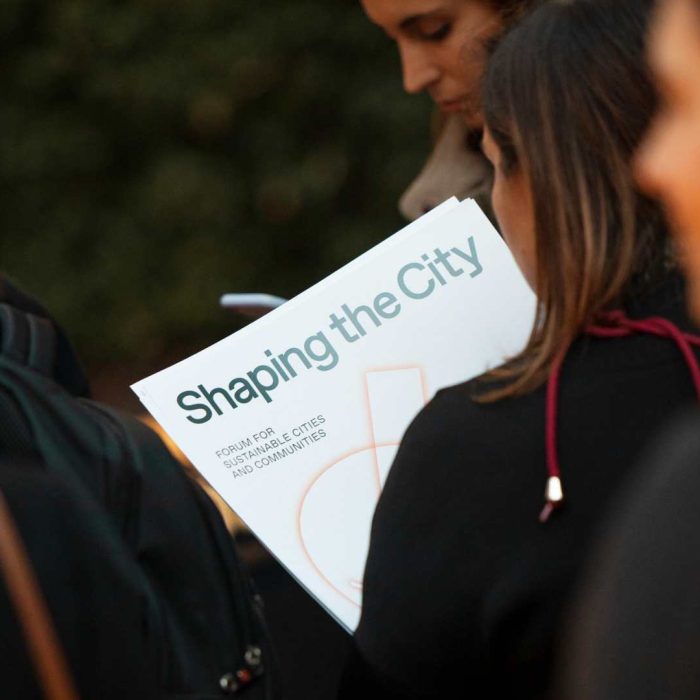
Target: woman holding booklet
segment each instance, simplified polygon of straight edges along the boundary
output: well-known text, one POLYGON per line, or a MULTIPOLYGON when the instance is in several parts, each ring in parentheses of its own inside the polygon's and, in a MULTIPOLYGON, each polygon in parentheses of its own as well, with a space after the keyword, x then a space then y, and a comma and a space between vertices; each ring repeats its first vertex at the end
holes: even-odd
POLYGON ((652 0, 579 0, 545 4, 504 37, 488 64, 484 87, 485 149, 495 168, 493 203, 504 236, 539 300, 537 319, 527 348, 516 358, 483 377, 443 391, 420 413, 405 435, 375 513, 363 590, 363 611, 341 691, 342 697, 441 698, 486 694, 526 698, 549 697, 565 611, 590 543, 612 497, 622 486, 649 438, 673 411, 698 399, 700 376, 684 300, 683 287, 668 253, 666 223, 659 207, 640 192, 633 177, 631 159, 655 108, 655 93, 646 72, 644 43, 652 0))

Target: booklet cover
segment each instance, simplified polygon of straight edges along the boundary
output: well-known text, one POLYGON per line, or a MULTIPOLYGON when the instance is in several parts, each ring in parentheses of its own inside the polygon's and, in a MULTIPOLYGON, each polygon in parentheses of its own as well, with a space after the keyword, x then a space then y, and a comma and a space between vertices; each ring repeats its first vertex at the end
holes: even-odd
POLYGON ((228 338, 132 386, 141 401, 213 487, 265 545, 302 584, 349 632, 359 623, 363 575, 373 511, 402 436, 412 419, 440 388, 469 379, 502 362, 523 348, 533 324, 535 300, 502 239, 474 202, 452 199, 272 312, 228 338))

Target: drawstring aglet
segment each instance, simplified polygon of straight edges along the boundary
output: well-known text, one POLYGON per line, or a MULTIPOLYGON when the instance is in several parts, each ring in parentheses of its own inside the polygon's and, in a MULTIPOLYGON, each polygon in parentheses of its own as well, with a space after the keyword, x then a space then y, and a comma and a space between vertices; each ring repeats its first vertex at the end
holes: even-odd
POLYGON ((540 514, 539 519, 540 523, 545 523, 556 508, 560 507, 564 499, 564 496, 560 477, 555 476, 548 477, 545 493, 545 504, 543 509, 540 514))

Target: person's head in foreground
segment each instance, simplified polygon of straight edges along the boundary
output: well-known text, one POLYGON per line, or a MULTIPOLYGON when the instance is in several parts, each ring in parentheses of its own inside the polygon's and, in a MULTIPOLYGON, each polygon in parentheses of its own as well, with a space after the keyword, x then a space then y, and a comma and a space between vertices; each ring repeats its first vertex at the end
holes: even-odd
POLYGON ((536 4, 539 0, 360 0, 369 19, 380 27, 396 42, 401 59, 404 89, 410 93, 427 92, 439 108, 446 113, 461 113, 471 128, 478 128, 481 124, 479 91, 488 45, 505 28, 536 4))
POLYGON ((643 292, 663 273, 666 262, 666 224, 659 207, 641 193, 633 178, 632 159, 657 103, 645 62, 645 35, 653 0, 577 0, 547 3, 505 37, 490 59, 484 86, 484 151, 494 166, 493 206, 505 239, 539 300, 537 319, 526 351, 504 372, 512 380, 500 395, 520 393, 534 388, 545 380, 556 356, 605 311, 624 308, 629 297, 643 292))
MULTIPOLYGON (((685 700, 700 697, 700 598, 698 594, 700 518, 697 505, 700 488, 700 444, 697 411, 676 418, 651 443, 625 498, 619 501, 614 518, 607 524, 589 568, 569 625, 571 640, 562 695, 573 700, 636 700, 640 698, 685 700)), ((636 170, 641 186, 664 201, 689 284, 689 302, 696 321, 700 321, 700 26, 700 3, 696 0, 658 0, 648 41, 649 65, 659 93, 659 106, 654 121, 637 154, 636 170)))
POLYGON ((691 306, 696 319, 700 319, 700 39, 700 4, 695 0, 662 0, 659 5, 649 42, 649 57, 651 69, 660 95, 660 106, 652 128, 639 151, 637 170, 640 182, 648 191, 661 197, 667 209, 680 249, 680 259, 687 272, 691 306))

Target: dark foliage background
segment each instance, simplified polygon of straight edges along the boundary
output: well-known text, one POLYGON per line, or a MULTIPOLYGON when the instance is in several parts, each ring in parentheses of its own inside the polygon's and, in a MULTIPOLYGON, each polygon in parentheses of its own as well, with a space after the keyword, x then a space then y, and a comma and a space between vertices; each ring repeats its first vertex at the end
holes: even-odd
POLYGON ((0 185, 2 192, 0 250, 1 268, 50 307, 67 328, 91 367, 125 363, 137 374, 217 339, 241 324, 216 306, 223 291, 267 291, 288 297, 301 290, 401 226, 395 202, 420 165, 428 147, 428 103, 401 92, 398 61, 389 41, 366 21, 356 0, 1 0, 0 5, 0 185))
MULTIPOLYGON (((43 301, 63 323, 89 366, 98 398, 139 410, 128 383, 231 332, 243 322, 218 309, 218 297, 224 291, 267 291, 285 296, 294 295, 398 228, 402 223, 396 210, 396 199, 418 169, 428 149, 428 102, 402 94, 397 57, 389 41, 366 21, 355 0, 0 0, 0 268, 43 301)), ((329 698, 337 685, 347 637, 270 559, 253 566, 265 599, 290 698, 329 698)))

